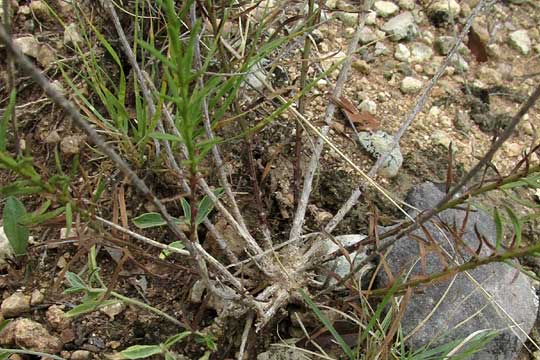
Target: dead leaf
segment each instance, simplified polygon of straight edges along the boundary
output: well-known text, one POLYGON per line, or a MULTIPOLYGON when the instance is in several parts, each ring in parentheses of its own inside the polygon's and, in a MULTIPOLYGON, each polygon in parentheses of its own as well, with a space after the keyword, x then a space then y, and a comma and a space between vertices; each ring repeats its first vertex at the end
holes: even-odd
POLYGON ((359 112, 355 105, 349 100, 346 97, 342 96, 338 99, 332 96, 331 99, 340 109, 349 122, 354 124, 359 131, 365 130, 369 130, 369 131, 378 129, 380 125, 379 121, 371 114, 365 111, 359 112))

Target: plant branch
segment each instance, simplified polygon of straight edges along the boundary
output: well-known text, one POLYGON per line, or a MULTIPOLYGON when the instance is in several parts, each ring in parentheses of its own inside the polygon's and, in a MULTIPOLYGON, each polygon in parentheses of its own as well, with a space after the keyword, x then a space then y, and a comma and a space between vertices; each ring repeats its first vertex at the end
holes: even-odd
MULTIPOLYGON (((321 153, 325 143, 323 139, 319 138, 316 144, 304 177, 304 182, 302 192, 299 198, 289 237, 292 240, 297 238, 301 235, 303 226, 305 219, 305 214, 312 189, 313 177, 318 166, 321 153)), ((347 52, 347 58, 343 64, 334 89, 332 95, 339 99, 343 87, 347 79, 352 61, 352 57, 356 50, 364 25, 365 15, 359 12, 358 17, 359 22, 355 33, 349 45, 347 52)), ((336 107, 333 102, 329 102, 326 111, 324 119, 325 124, 321 130, 321 135, 326 136, 329 130, 336 107)))

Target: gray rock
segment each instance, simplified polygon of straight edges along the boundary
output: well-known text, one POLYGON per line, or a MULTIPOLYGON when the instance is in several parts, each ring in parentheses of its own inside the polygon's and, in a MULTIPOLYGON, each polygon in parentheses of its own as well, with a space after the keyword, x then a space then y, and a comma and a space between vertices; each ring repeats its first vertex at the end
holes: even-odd
POLYGON ((40 324, 29 319, 19 318, 9 323, 0 333, 0 345, 17 346, 31 350, 55 354, 61 351, 63 345, 60 339, 50 334, 43 325, 40 324))
POLYGON ((264 352, 257 355, 257 360, 308 360, 313 358, 309 356, 303 350, 294 348, 275 347, 271 347, 269 351, 264 352))
POLYGON ((438 0, 432 4, 428 10, 428 15, 436 25, 444 23, 449 22, 457 16, 461 10, 459 3, 455 0, 438 0))
POLYGON ((398 3, 399 7, 406 10, 413 10, 415 6, 415 1, 413 0, 399 0, 398 3))
POLYGON ((365 19, 365 24, 368 25, 374 25, 376 22, 377 14, 373 11, 369 11, 365 19))
POLYGON ((3 301, 1 305, 1 312, 5 318, 9 318, 16 317, 30 310, 30 296, 25 295, 20 292, 15 292, 10 296, 3 301))
POLYGON ((422 43, 414 42, 416 43, 411 44, 411 56, 410 60, 413 62, 424 62, 430 59, 433 55, 433 50, 428 46, 422 43))
POLYGON ((86 350, 77 350, 73 352, 70 358, 70 360, 86 360, 91 358, 92 354, 90 351, 86 350))
POLYGON ((452 57, 450 61, 451 66, 452 66, 459 71, 463 72, 467 72, 469 69, 469 65, 462 55, 455 53, 452 57))
POLYGON ((30 2, 29 6, 31 10, 36 17, 41 20, 44 21, 50 20, 50 14, 48 6, 42 1, 40 0, 32 0, 34 1, 30 2))
MULTIPOLYGON (((367 256, 365 252, 360 252, 354 251, 349 254, 349 260, 344 256, 340 256, 334 260, 330 261, 325 264, 326 269, 336 274, 341 278, 343 278, 347 276, 355 266, 359 262, 365 259, 367 256), (351 270, 351 262, 353 266, 351 270)), ((324 239, 324 254, 330 254, 335 252, 341 248, 351 246, 361 241, 367 237, 364 235, 345 235, 337 236, 332 239, 324 239), (340 245, 336 244, 333 240, 340 243, 340 245)), ((363 274, 373 266, 369 265, 364 270, 358 273, 358 280, 360 281, 363 274)), ((333 277, 327 282, 331 285, 335 284, 338 281, 333 277)), ((323 275, 317 278, 323 283, 326 279, 326 275, 323 275)))
POLYGON ((85 136, 77 135, 71 135, 63 138, 60 144, 60 148, 62 153, 68 155, 73 155, 79 153, 82 146, 84 144, 85 136))
POLYGON ((358 15, 356 13, 348 12, 338 12, 336 15, 339 20, 345 25, 347 26, 354 27, 356 26, 357 22, 358 15))
MULTIPOLYGON (((373 133, 367 132, 359 132, 359 141, 361 146, 372 156, 377 159, 382 155, 387 153, 391 148, 394 137, 383 131, 378 131, 373 133)), ((396 176, 403 162, 403 157, 400 150, 399 143, 390 153, 382 165, 379 171, 380 175, 390 178, 396 176)))
POLYGON ((422 89, 423 85, 422 81, 410 76, 406 76, 402 81, 400 86, 400 90, 404 93, 407 94, 416 93, 422 89))
POLYGON ((388 49, 384 43, 379 41, 375 44, 374 55, 375 56, 380 56, 386 54, 388 51, 388 49))
POLYGON ((395 49, 394 56, 397 60, 401 61, 406 62, 408 61, 411 55, 411 53, 407 47, 403 44, 398 44, 395 49))
POLYGON ((411 12, 407 11, 395 16, 383 24, 381 28, 384 32, 390 35, 391 40, 395 41, 406 40, 411 40, 418 35, 418 30, 414 22, 414 18, 411 12))
POLYGON ((373 8, 378 16, 385 18, 393 15, 399 10, 398 6, 392 2, 388 1, 376 1, 373 6, 373 8))
MULTIPOLYGON (((428 344, 431 348, 458 339, 463 339, 477 331, 487 329, 496 329, 501 332, 478 353, 473 356, 472 360, 484 360, 515 359, 526 337, 503 313, 497 304, 528 334, 534 323, 538 307, 538 300, 527 277, 505 263, 491 263, 467 272, 490 296, 492 300, 465 274, 461 273, 443 282, 434 283, 424 287, 422 292, 414 292, 406 309, 401 324, 405 336, 410 335, 407 340, 407 345, 416 349, 428 344)), ((393 274, 408 273, 410 278, 442 272, 446 266, 440 253, 428 248, 430 240, 436 242, 455 259, 468 261, 472 258, 471 254, 480 249, 480 257, 489 256, 492 251, 486 244, 479 248, 478 233, 493 246, 496 239, 496 227, 490 216, 480 210, 469 213, 457 255, 455 238, 439 224, 444 223, 450 227, 460 229, 465 219, 465 211, 450 209, 440 213, 437 220, 425 223, 425 228, 431 235, 429 240, 421 229, 413 232, 414 237, 405 237, 396 242, 386 257, 386 261, 393 274), (425 274, 422 270, 422 263, 419 259, 419 238, 426 240, 425 274)), ((407 198, 407 202, 421 211, 434 206, 444 197, 444 193, 432 183, 426 183, 412 189, 407 198)), ((378 277, 379 286, 388 286, 388 278, 383 271, 378 277)), ((416 211, 410 215, 417 215, 416 211)))
POLYGON ((37 58, 39 53, 40 48, 40 44, 38 40, 33 36, 25 36, 13 40, 14 44, 19 47, 22 53, 33 58, 37 58))
POLYGON ((77 24, 73 23, 70 23, 66 28, 64 32, 64 45, 73 47, 80 46, 81 46, 84 40, 79 31, 77 24))
POLYGON ((370 28, 366 26, 360 32, 360 37, 359 39, 361 44, 365 44, 373 42, 377 40, 378 38, 374 31, 370 29, 370 28))
POLYGON ((359 110, 367 112, 373 114, 375 114, 377 110, 377 103, 371 100, 367 99, 363 101, 362 101, 359 106, 359 110))
MULTIPOLYGON (((455 38, 451 36, 440 36, 436 38, 434 43, 435 49, 440 55, 448 55, 450 52, 455 42, 455 38)), ((468 51, 468 48, 462 43, 458 46, 458 50, 460 53, 464 53, 468 51)))
POLYGON ((510 45, 519 51, 524 55, 526 55, 530 52, 531 48, 531 40, 528 34, 527 30, 519 30, 512 32, 509 36, 509 41, 510 45))

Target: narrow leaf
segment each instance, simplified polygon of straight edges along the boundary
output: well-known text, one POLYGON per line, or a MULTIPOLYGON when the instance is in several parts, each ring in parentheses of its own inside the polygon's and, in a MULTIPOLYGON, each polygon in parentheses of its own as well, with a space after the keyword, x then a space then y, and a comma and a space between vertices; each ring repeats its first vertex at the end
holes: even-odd
POLYGON ((496 227, 496 251, 499 251, 501 248, 503 237, 503 226, 501 217, 499 212, 497 208, 495 208, 494 211, 494 219, 496 227))
POLYGON ((118 353, 122 356, 121 359, 140 359, 149 357, 153 355, 160 354, 162 351, 159 345, 134 345, 118 353))
POLYGON ((521 245, 522 239, 522 226, 521 222, 518 217, 512 209, 508 207, 505 207, 507 213, 513 226, 516 238, 515 247, 519 247, 521 245))

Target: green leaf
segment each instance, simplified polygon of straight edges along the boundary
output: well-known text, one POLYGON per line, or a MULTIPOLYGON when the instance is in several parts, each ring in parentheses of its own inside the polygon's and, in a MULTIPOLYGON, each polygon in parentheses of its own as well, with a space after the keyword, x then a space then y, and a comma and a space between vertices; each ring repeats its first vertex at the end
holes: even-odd
MULTIPOLYGON (((183 242, 179 241, 175 241, 168 245, 171 247, 179 250, 184 249, 185 246, 184 246, 183 242)), ((165 249, 160 253, 159 258, 163 260, 164 259, 165 259, 173 253, 169 250, 165 249)))
POLYGON ((3 360, 8 359, 11 354, 10 352, 6 351, 2 351, 1 347, 0 350, 0 360, 3 360))
POLYGON ((167 223, 166 222, 163 218, 160 213, 154 212, 149 212, 151 213, 146 213, 139 216, 133 219, 132 221, 134 225, 141 229, 150 228, 164 225, 167 223))
POLYGON ((518 217, 511 208, 507 207, 505 207, 507 213, 513 226, 515 235, 516 237, 515 247, 519 247, 521 245, 522 239, 522 226, 521 222, 518 217))
POLYGON ((314 312, 317 317, 329 331, 345 353, 349 359, 355 359, 355 355, 353 351, 337 331, 332 324, 327 318, 320 310, 317 306, 305 292, 303 289, 299 289, 300 292, 303 299, 308 305, 313 312, 314 312))
POLYGON ((22 225, 37 225, 47 221, 56 217, 64 213, 66 208, 63 206, 62 207, 43 213, 37 212, 26 214, 19 219, 19 223, 22 225))
POLYGON ((0 322, 0 332, 2 332, 2 330, 12 321, 9 319, 5 319, 0 322))
MULTIPOLYGON (((205 195, 201 201, 198 206, 198 210, 196 218, 196 224, 198 225, 202 223, 212 210, 214 206, 214 202, 207 196, 205 195)), ((213 191, 213 192, 215 196, 219 199, 220 197, 224 192, 223 188, 219 188, 213 191)))
POLYGON ((73 288, 86 289, 87 287, 84 281, 75 273, 68 271, 66 274, 66 278, 71 286, 73 288))
POLYGON ((16 89, 13 89, 10 94, 9 102, 0 121, 0 151, 5 151, 7 142, 7 132, 8 124, 11 119, 13 114, 16 101, 16 89))
POLYGON ((182 142, 182 138, 171 134, 165 133, 163 133, 153 132, 148 135, 151 137, 160 140, 174 141, 178 142, 182 142))
POLYGON ((140 359, 149 357, 153 355, 159 354, 163 351, 159 345, 134 345, 124 350, 119 353, 122 357, 119 359, 140 359))
POLYGON ((191 335, 191 331, 184 331, 184 332, 177 334, 168 338, 163 345, 168 349, 173 345, 178 342, 191 335))
POLYGON ((26 215, 26 210, 21 202, 14 197, 10 196, 6 200, 3 213, 4 230, 10 244, 14 251, 15 255, 19 256, 26 254, 29 236, 29 231, 27 227, 19 224, 19 219, 26 215))
POLYGON ((118 300, 107 300, 103 301, 99 300, 88 300, 77 306, 65 313, 65 316, 69 318, 78 316, 86 313, 95 311, 105 306, 111 305, 115 304, 119 302, 118 300))
POLYGON ((191 222, 191 208, 188 202, 185 198, 181 198, 181 204, 184 214, 185 222, 188 224, 192 223, 191 222))
POLYGON ((494 208, 494 219, 496 227, 496 251, 499 251, 501 248, 503 237, 503 226, 501 217, 499 212, 497 208, 494 208))

